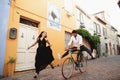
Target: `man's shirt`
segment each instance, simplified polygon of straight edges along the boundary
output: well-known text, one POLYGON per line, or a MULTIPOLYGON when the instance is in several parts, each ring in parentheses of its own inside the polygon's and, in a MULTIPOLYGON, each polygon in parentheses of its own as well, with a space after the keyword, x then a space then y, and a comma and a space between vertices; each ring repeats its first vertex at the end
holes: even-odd
POLYGON ((72 36, 70 39, 70 40, 68 44, 70 46, 73 42, 74 47, 79 47, 79 45, 82 45, 82 38, 78 33, 76 37, 72 36))

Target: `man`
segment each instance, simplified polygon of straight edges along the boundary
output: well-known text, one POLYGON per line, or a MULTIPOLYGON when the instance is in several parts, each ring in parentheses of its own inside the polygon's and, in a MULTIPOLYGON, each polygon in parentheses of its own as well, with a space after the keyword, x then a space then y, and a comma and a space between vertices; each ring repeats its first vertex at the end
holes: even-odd
MULTIPOLYGON (((68 49, 71 49, 71 52, 78 51, 85 51, 90 55, 93 60, 95 58, 92 56, 92 52, 86 47, 85 47, 82 42, 82 38, 79 34, 78 35, 76 30, 73 30, 72 33, 72 35, 68 44, 68 48, 66 52, 61 56, 61 58, 66 57, 64 56, 68 55, 69 51, 68 49), (73 48, 72 46, 73 43, 73 48)), ((77 55, 77 59, 78 61, 78 57, 77 55)))

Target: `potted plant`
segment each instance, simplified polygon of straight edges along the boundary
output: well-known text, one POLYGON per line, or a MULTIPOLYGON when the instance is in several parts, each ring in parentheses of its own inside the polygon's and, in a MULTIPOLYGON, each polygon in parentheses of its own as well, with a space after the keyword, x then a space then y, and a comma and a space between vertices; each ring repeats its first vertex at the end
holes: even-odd
POLYGON ((8 63, 8 76, 13 76, 14 74, 14 68, 15 66, 16 58, 12 57, 10 57, 8 63))

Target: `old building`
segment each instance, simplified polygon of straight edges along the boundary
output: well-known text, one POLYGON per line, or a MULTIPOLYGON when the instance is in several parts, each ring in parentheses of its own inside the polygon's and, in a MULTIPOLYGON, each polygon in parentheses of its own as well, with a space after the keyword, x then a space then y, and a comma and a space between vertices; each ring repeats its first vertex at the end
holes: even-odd
MULTIPOLYGON (((34 42, 41 31, 46 31, 48 35, 48 38, 52 45, 53 54, 55 59, 53 63, 54 64, 56 65, 60 63, 59 59, 58 61, 58 55, 56 54, 63 54, 64 51, 67 46, 70 36, 70 32, 74 29, 78 29, 79 28, 78 21, 80 24, 79 19, 77 22, 76 9, 78 12, 80 11, 77 6, 77 4, 73 1, 75 0, 63 0, 65 1, 57 0, 59 1, 51 0, 38 0, 34 1, 24 0, 10 0, 10 15, 9 19, 7 36, 6 43, 6 51, 4 65, 4 75, 8 75, 8 64, 7 64, 10 58, 16 58, 16 60, 14 68, 11 72, 15 72, 27 70, 34 69, 34 60, 36 52, 37 46, 37 45, 29 50, 26 48, 34 42)), ((86 41, 84 41, 88 47, 89 49, 90 47, 89 43, 86 43, 86 41)), ((87 16, 82 13, 81 14, 85 16, 87 16)))
POLYGON ((117 54, 120 55, 120 33, 118 31, 117 38, 117 54))
MULTIPOLYGON (((34 69, 34 62, 37 46, 37 45, 32 48, 29 50, 27 50, 28 46, 30 46, 36 39, 40 33, 42 31, 46 31, 48 35, 49 40, 52 45, 53 55, 55 59, 53 62, 54 65, 60 64, 64 59, 60 61, 59 59, 58 61, 58 54, 63 54, 71 35, 70 32, 74 29, 76 29, 83 28, 87 30, 93 35, 96 33, 100 36, 101 40, 101 42, 99 46, 101 55, 108 55, 115 54, 116 49, 116 45, 115 40, 116 36, 112 34, 116 33, 116 29, 115 29, 109 25, 107 21, 106 21, 102 19, 104 18, 108 18, 103 15, 103 12, 101 16, 103 17, 103 18, 97 16, 97 13, 94 20, 86 13, 81 9, 79 4, 80 0, 34 0, 36 1, 28 0, 10 0, 9 5, 7 10, 7 13, 11 13, 10 14, 8 19, 8 14, 3 17, 7 17, 8 20, 9 19, 7 26, 6 24, 3 29, 0 29, 3 33, 5 28, 5 30, 4 37, 3 37, 6 42, 2 43, 0 43, 0 47, 3 47, 2 52, 2 56, 0 56, 2 60, 2 67, 0 66, 1 70, 3 70, 3 65, 4 67, 4 75, 7 76, 8 74, 8 62, 11 57, 16 59, 15 65, 13 70, 11 71, 13 72, 17 72, 27 70, 34 69), (113 37, 109 36, 108 33, 109 31, 113 37), (6 48, 4 47, 2 46, 6 46, 6 48)), ((87 40, 83 40, 84 44, 90 49, 91 49, 91 47, 87 40)), ((1 34, 0 37, 2 37, 1 34)))
POLYGON ((104 56, 115 55, 117 52, 117 38, 116 34, 117 36, 117 31, 114 27, 110 25, 110 16, 104 11, 100 12, 99 12, 95 14, 94 15, 95 18, 94 19, 96 27, 96 34, 100 36, 100 41, 101 39, 100 44, 100 56, 104 56))

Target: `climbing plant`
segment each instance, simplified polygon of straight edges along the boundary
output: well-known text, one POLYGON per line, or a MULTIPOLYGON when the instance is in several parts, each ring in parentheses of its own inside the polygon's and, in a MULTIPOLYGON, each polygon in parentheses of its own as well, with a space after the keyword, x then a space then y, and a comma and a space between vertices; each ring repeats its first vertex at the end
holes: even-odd
POLYGON ((100 43, 100 40, 99 36, 95 35, 92 36, 87 30, 83 29, 77 29, 78 34, 79 34, 89 42, 91 46, 91 49, 96 49, 97 51, 97 44, 100 43))

